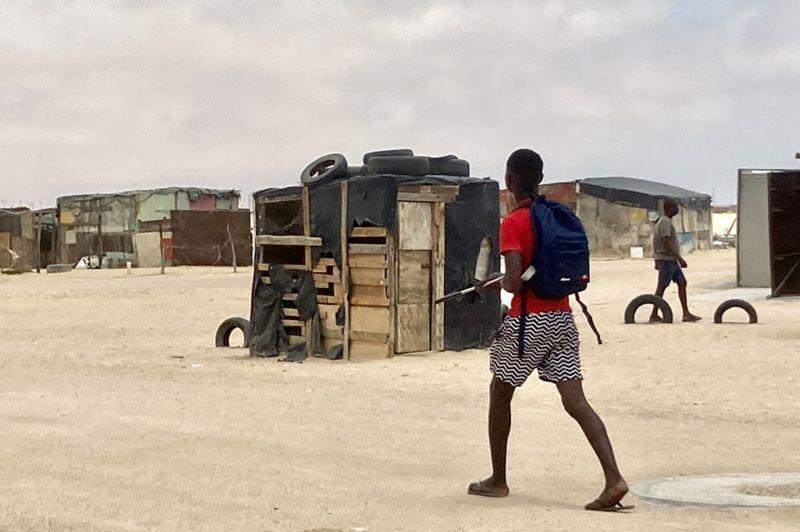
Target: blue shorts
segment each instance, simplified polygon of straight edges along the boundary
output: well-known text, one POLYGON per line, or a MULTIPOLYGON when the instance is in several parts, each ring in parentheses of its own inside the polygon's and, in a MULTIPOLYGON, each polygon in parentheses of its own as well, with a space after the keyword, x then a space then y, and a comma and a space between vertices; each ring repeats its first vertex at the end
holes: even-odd
POLYGON ((686 279, 679 263, 675 260, 656 260, 656 266, 655 266, 659 273, 658 278, 658 288, 667 288, 672 282, 679 283, 685 283, 686 279))

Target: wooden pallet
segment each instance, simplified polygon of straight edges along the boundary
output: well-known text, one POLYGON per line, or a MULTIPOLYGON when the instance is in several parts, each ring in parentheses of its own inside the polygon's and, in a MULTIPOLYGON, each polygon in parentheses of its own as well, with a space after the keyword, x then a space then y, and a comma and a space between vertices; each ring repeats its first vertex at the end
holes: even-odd
POLYGON ((349 352, 351 360, 362 360, 387 358, 393 355, 393 314, 391 302, 392 287, 393 241, 391 235, 386 228, 374 227, 353 227, 347 239, 347 261, 349 277, 348 301, 349 305, 349 352))
MULTIPOLYGON (((311 249, 322 244, 321 238, 310 235, 309 197, 308 190, 305 186, 300 194, 262 200, 257 207, 259 215, 268 216, 270 204, 283 203, 285 208, 289 205, 300 210, 298 214, 302 222, 302 234, 283 235, 259 234, 255 237, 257 260, 255 267, 262 283, 271 284, 269 270, 271 265, 281 265, 287 270, 312 271, 311 256, 311 249)), ((305 342, 310 354, 314 349, 311 320, 305 321, 299 319, 299 313, 296 306, 297 290, 293 289, 288 293, 281 294, 282 304, 281 321, 288 334, 290 346, 305 342)), ((315 283, 319 280, 315 278, 315 283)))

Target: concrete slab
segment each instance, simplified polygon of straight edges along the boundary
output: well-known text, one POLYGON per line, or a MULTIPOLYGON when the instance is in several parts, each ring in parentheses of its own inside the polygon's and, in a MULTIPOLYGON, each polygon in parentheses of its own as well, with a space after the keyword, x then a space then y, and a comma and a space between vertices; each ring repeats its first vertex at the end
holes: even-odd
MULTIPOLYGON (((632 486, 631 492, 641 498, 671 504, 756 507, 773 507, 800 506, 800 498, 777 496, 753 495, 752 491, 765 492, 769 490, 753 489, 758 487, 769 488, 785 486, 789 488, 793 484, 800 483, 800 473, 770 473, 768 474, 736 474, 713 476, 697 476, 669 477, 641 482, 632 486)), ((770 491, 781 493, 780 489, 770 491)), ((786 489, 788 494, 792 489, 786 489)))

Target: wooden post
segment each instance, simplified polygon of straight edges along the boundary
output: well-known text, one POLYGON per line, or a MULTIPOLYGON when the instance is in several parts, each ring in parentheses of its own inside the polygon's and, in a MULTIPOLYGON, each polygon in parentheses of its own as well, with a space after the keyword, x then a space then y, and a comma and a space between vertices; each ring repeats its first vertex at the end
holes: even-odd
MULTIPOLYGON (((310 213, 309 194, 308 187, 303 186, 301 197, 301 203, 303 227, 303 233, 305 237, 310 237, 310 213)), ((306 345, 309 357, 313 356, 316 349, 314 331, 314 316, 305 322, 306 338, 306 345)), ((304 247, 304 261, 306 270, 312 277, 313 282, 311 246, 307 244, 304 247)))
POLYGON ((226 228, 231 248, 233 272, 236 273, 237 271, 237 261, 235 247, 232 235, 230 229, 229 225, 226 225, 226 228))
POLYGON ((159 238, 160 260, 160 273, 163 274, 165 273, 165 259, 163 239, 163 219, 159 221, 159 238))
POLYGON ((340 185, 341 205, 341 224, 340 231, 342 262, 342 281, 344 296, 345 321, 343 331, 343 360, 349 360, 350 352, 350 324, 349 283, 348 248, 348 188, 348 182, 343 180, 340 185))
POLYGON ((432 239, 433 247, 431 262, 431 350, 444 351, 444 304, 434 305, 433 302, 444 295, 444 271, 445 249, 445 204, 441 202, 432 203, 432 226, 433 230, 432 239))
MULTIPOLYGON (((310 231, 310 215, 309 194, 308 187, 304 186, 302 191, 301 202, 304 236, 309 237, 311 236, 310 231)), ((311 247, 307 244, 305 247, 305 262, 306 268, 309 272, 313 269, 311 263, 312 259, 311 254, 311 247)))
POLYGON ((35 241, 35 259, 36 263, 35 265, 36 273, 40 273, 41 269, 41 224, 41 214, 35 211, 34 215, 34 219, 36 228, 35 241))
POLYGON ((396 345, 397 329, 396 324, 397 302, 397 288, 398 284, 397 273, 399 269, 397 266, 397 254, 396 247, 399 239, 395 237, 395 232, 387 228, 387 235, 386 239, 387 245, 387 268, 386 277, 388 281, 389 311, 388 350, 390 358, 394 356, 396 349, 396 345))

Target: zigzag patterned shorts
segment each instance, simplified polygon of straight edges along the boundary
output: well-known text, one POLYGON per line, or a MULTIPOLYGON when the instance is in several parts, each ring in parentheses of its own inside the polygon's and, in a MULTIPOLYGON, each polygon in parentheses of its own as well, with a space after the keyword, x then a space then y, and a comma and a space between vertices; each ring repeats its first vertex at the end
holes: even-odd
POLYGON ((555 382, 567 380, 582 379, 579 354, 579 335, 571 312, 558 311, 528 314, 526 318, 524 352, 521 358, 518 352, 518 342, 520 317, 508 317, 504 320, 493 341, 490 350, 490 368, 493 375, 504 382, 516 387, 521 386, 532 373, 534 369, 538 370, 540 380, 555 382))

